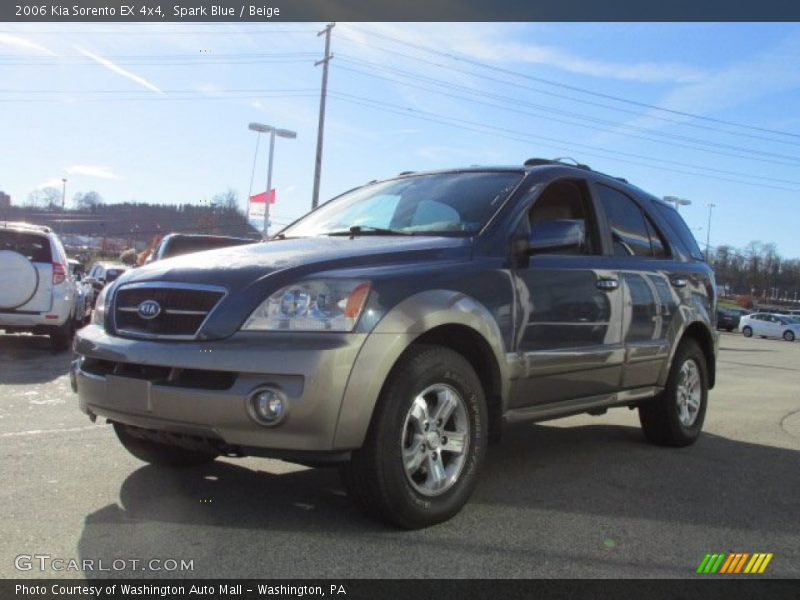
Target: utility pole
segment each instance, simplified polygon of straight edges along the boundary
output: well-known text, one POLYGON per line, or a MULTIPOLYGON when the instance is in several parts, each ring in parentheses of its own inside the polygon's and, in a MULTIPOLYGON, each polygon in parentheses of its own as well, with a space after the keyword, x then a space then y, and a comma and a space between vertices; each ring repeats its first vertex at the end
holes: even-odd
POLYGON ((318 32, 317 36, 325 34, 325 57, 321 60, 316 62, 314 66, 323 65, 322 81, 316 153, 314 181, 312 200, 312 210, 318 207, 319 199, 319 194, 321 173, 323 142, 326 99, 329 62, 333 57, 330 52, 330 45, 331 31, 336 23, 329 23, 324 30, 318 32))

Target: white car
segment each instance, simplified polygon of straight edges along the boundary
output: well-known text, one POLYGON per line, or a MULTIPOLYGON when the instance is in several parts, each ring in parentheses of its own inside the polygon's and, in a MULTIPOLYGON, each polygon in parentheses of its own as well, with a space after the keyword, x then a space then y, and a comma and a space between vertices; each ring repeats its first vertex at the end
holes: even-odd
POLYGON ((76 281, 76 290, 77 294, 76 299, 75 320, 76 328, 81 328, 89 322, 93 305, 94 291, 91 285, 82 283, 82 266, 80 262, 74 259, 68 259, 68 263, 70 275, 76 281))
POLYGON ((50 228, 23 223, 5 222, 0 221, 0 329, 7 333, 24 332, 49 335, 54 349, 60 350, 69 349, 75 331, 77 284, 69 272, 66 254, 60 241, 50 228))
POLYGON ((800 321, 795 317, 788 315, 765 313, 757 313, 744 316, 740 319, 739 329, 745 337, 750 337, 755 336, 781 338, 792 343, 800 334, 800 321))

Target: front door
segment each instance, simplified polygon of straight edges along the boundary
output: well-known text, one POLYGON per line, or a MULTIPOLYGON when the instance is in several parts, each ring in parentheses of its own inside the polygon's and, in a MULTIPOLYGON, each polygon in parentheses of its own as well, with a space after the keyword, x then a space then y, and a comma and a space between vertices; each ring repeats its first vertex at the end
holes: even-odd
POLYGON ((607 266, 608 259, 602 256, 599 231, 592 201, 585 180, 563 179, 549 184, 533 203, 521 226, 528 231, 538 223, 550 220, 569 220, 582 222, 586 232, 584 247, 565 253, 533 254, 529 259, 519 261, 514 271, 517 292, 516 349, 523 364, 523 374, 511 403, 512 408, 530 406, 612 393, 619 387, 624 353, 621 338, 622 293, 618 274, 607 266))

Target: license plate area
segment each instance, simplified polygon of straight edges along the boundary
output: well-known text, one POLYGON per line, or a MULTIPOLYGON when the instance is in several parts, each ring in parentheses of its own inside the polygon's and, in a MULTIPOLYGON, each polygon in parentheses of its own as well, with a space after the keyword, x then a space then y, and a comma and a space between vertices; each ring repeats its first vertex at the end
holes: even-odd
POLYGON ((147 380, 113 375, 105 376, 106 398, 108 406, 118 411, 139 413, 152 411, 151 392, 151 382, 147 380))

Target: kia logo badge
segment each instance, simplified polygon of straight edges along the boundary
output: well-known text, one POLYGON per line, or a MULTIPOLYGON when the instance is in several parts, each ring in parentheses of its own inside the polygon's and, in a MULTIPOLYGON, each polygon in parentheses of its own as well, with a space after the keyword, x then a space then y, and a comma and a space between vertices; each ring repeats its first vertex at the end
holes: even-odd
POLYGON ((137 313, 141 318, 149 320, 156 318, 161 312, 161 307, 159 303, 154 300, 146 300, 139 304, 137 308, 137 313))

